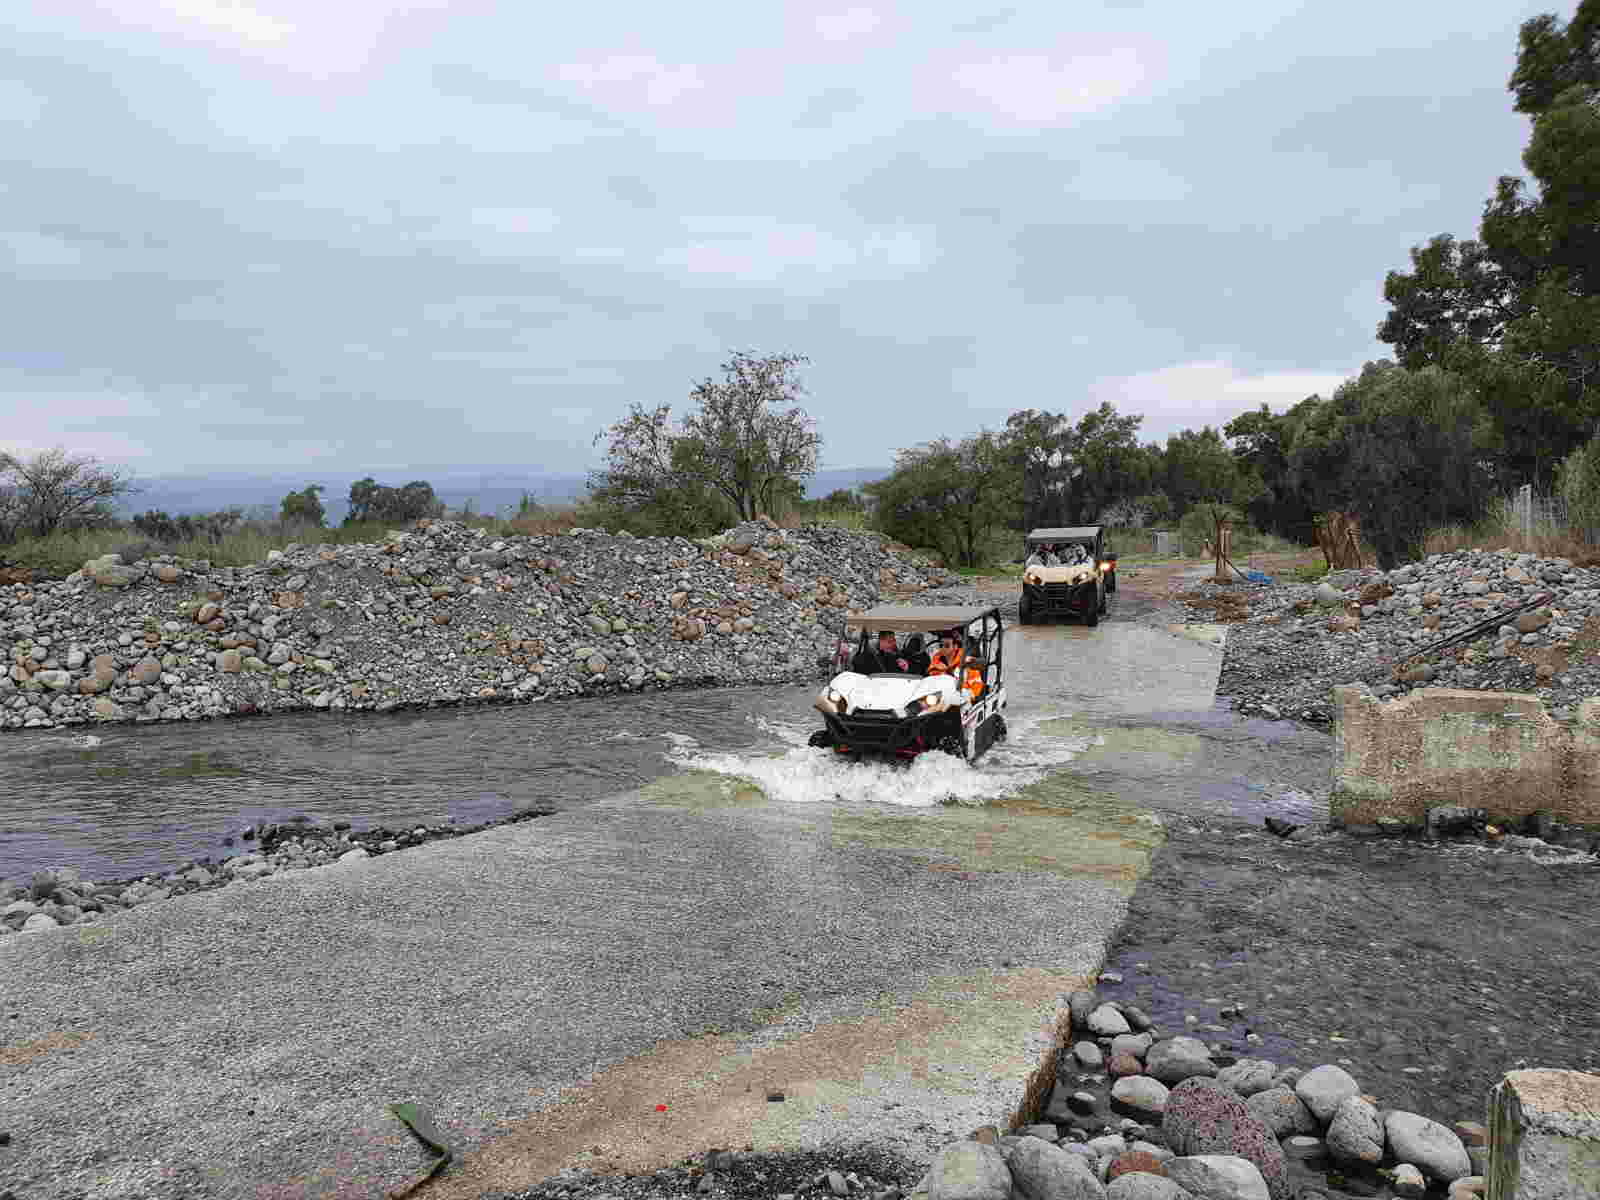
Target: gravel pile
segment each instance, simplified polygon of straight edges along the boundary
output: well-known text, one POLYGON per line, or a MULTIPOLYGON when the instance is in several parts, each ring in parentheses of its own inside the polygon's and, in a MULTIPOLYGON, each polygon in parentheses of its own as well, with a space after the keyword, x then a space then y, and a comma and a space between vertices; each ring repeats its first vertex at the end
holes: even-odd
POLYGON ((292 545, 262 563, 236 569, 168 557, 125 564, 114 555, 91 561, 61 582, 0 584, 0 645, 9 648, 9 667, 0 677, 0 728, 47 728, 95 721, 188 719, 303 709, 389 709, 464 702, 520 701, 687 685, 773 682, 813 677, 833 648, 847 610, 960 584, 960 578, 876 534, 816 526, 786 531, 769 522, 748 522, 711 539, 641 538, 580 528, 558 536, 502 537, 446 521, 421 521, 375 545, 292 545))
POLYGON ((1218 694, 1230 697, 1237 712, 1330 724, 1334 685, 1363 681, 1384 698, 1426 686, 1537 693, 1556 717, 1570 717, 1581 700, 1600 692, 1600 666, 1588 662, 1600 623, 1600 569, 1577 567, 1565 558, 1546 559, 1507 551, 1464 550, 1433 556, 1386 573, 1372 569, 1333 572, 1317 583, 1202 583, 1185 593, 1189 620, 1230 622, 1218 694), (1471 642, 1400 666, 1400 661, 1442 639, 1548 593, 1549 601, 1495 624, 1471 642))

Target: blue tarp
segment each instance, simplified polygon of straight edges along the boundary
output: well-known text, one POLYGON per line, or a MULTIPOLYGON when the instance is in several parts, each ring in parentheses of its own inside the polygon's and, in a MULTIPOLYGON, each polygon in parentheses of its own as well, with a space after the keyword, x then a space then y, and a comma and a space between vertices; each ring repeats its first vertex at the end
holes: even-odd
POLYGON ((1252 582, 1272 584, 1271 577, 1260 571, 1252 569, 1244 572, 1246 578, 1252 582))

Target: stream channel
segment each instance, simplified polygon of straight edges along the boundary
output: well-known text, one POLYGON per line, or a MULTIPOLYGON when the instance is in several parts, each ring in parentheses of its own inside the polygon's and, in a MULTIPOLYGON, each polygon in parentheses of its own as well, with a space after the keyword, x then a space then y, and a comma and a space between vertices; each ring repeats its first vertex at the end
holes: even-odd
POLYGON ((200 723, 151 723, 8 735, 0 739, 0 773, 8 782, 0 823, 0 877, 24 878, 41 867, 75 866, 86 878, 107 880, 170 870, 189 860, 235 854, 221 840, 248 825, 304 817, 318 823, 346 820, 356 829, 453 820, 463 826, 492 821, 533 805, 566 811, 680 772, 682 787, 713 789, 716 774, 749 778, 773 799, 926 808, 942 803, 995 801, 1045 779, 1061 805, 1088 810, 1105 803, 1256 824, 1268 813, 1303 822, 1323 817, 1331 748, 1327 734, 1292 724, 1239 718, 1212 699, 1221 650, 1135 619, 1113 603, 1112 618, 1094 630, 1071 624, 1008 628, 1005 652, 1010 738, 973 768, 932 754, 910 768, 851 765, 804 744, 821 721, 809 705, 819 684, 715 688, 487 708, 452 708, 388 714, 306 713, 200 723))

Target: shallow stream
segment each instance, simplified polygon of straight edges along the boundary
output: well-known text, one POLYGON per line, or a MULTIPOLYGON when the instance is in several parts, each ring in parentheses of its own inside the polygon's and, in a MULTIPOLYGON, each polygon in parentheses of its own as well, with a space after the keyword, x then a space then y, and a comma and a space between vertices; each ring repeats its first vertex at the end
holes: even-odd
POLYGON ((102 881, 171 869, 191 859, 229 854, 221 840, 245 826, 303 816, 315 822, 350 821, 355 828, 453 820, 466 826, 535 805, 568 810, 676 773, 740 776, 777 799, 797 804, 824 801, 925 808, 941 803, 996 804, 1046 780, 1056 806, 1134 805, 1154 812, 1203 814, 1257 824, 1269 813, 1301 822, 1323 813, 1331 745, 1328 735, 1289 723, 1238 718, 1211 700, 1220 648, 1116 614, 1093 631, 1076 625, 1013 627, 1006 634, 1009 738, 975 768, 932 754, 908 768, 850 765, 804 743, 820 721, 810 706, 816 685, 707 689, 490 708, 456 708, 380 715, 315 713, 198 723, 118 725, 83 730, 13 733, 0 738, 0 775, 8 781, 0 819, 0 877, 25 876, 39 867, 71 865, 102 881))

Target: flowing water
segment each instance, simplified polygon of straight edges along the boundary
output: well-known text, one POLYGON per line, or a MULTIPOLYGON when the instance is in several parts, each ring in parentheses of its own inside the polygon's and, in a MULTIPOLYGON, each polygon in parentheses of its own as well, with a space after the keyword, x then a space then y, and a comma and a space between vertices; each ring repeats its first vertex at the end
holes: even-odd
POLYGON ((804 743, 821 722, 810 705, 818 685, 708 689, 482 709, 458 708, 383 715, 316 713, 198 723, 124 725, 0 737, 0 877, 24 876, 42 866, 72 865, 102 881, 171 869, 191 859, 228 854, 221 839, 252 823, 303 816, 317 823, 348 820, 355 827, 492 820, 533 805, 569 809, 673 775, 710 796, 717 776, 744 779, 773 799, 798 805, 823 801, 923 810, 939 804, 1005 805, 1023 797, 1087 814, 1106 804, 1259 822, 1268 813, 1303 822, 1324 814, 1331 747, 1328 735, 1288 723, 1242 719, 1212 701, 1219 650, 1200 636, 1182 636, 1135 621, 1111 619, 1094 631, 1072 625, 1009 628, 1004 643, 1010 737, 974 767, 934 753, 906 767, 854 765, 804 743))

